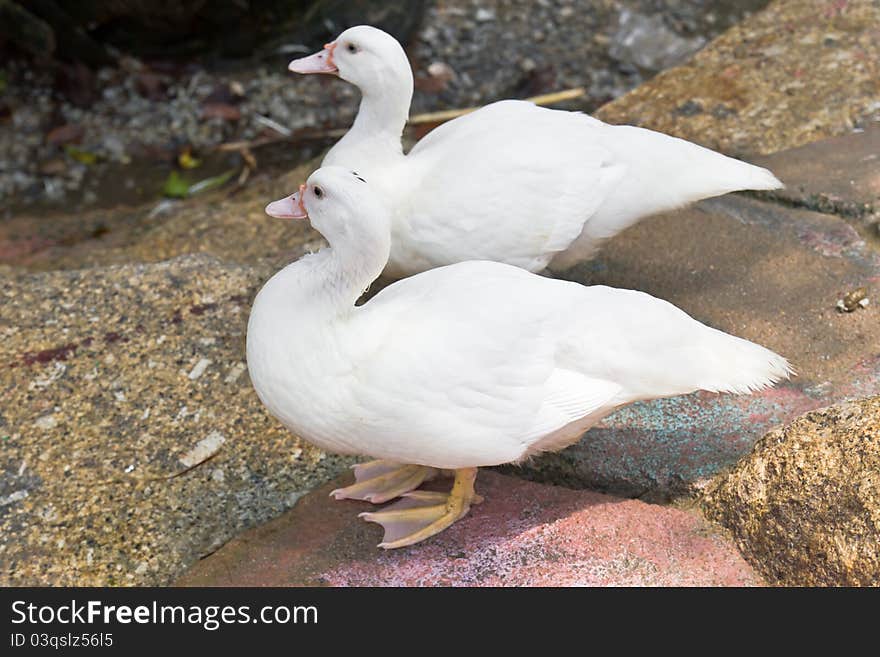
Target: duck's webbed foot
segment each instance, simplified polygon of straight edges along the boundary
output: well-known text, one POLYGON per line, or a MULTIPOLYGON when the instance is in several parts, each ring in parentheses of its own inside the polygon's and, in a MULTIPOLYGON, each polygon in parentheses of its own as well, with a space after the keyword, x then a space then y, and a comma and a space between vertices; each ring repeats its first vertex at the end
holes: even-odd
POLYGON ((401 500, 380 511, 359 514, 365 520, 381 524, 385 531, 383 540, 378 547, 389 549, 407 546, 417 543, 442 531, 467 514, 471 505, 480 502, 481 498, 474 491, 474 483, 478 468, 464 468, 455 471, 455 480, 450 494, 437 492, 415 491, 404 493, 401 500))
POLYGON ((424 482, 436 478, 441 471, 435 468, 417 465, 407 465, 385 460, 376 460, 352 466, 354 472, 356 483, 346 487, 333 490, 330 495, 337 500, 348 499, 356 499, 378 504, 400 497, 417 488, 424 482))

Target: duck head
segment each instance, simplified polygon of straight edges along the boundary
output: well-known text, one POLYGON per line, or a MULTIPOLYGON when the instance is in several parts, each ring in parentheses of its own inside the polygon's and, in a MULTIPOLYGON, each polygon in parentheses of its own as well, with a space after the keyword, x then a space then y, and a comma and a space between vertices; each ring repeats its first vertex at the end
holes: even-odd
POLYGON ((363 251, 374 247, 384 254, 386 262, 390 245, 390 213, 362 176, 346 168, 337 166, 326 166, 315 171, 296 193, 267 205, 266 213, 273 217, 291 219, 308 219, 314 228, 326 238, 331 247, 342 250, 363 251))
POLYGON ((333 42, 326 44, 320 52, 290 62, 289 70, 302 74, 319 73, 335 74, 358 87, 364 95, 398 93, 404 89, 411 97, 413 81, 410 64, 402 47, 394 37, 379 29, 369 26, 356 26, 343 31, 333 42))

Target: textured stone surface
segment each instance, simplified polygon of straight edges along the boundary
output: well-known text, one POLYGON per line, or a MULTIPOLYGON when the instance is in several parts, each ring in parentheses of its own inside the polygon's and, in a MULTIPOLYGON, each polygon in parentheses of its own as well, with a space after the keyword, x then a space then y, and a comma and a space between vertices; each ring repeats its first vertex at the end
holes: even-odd
POLYGON ((279 514, 306 491, 337 473, 345 462, 301 442, 267 416, 250 385, 244 362, 244 341, 247 313, 255 290, 271 269, 224 264, 208 256, 189 256, 159 264, 45 273, 8 272, 0 288, 0 581, 4 585, 41 584, 65 585, 162 584, 241 530, 279 514))
POLYGON ((728 153, 772 153, 826 137, 848 133, 855 124, 880 118, 880 6, 872 0, 827 1, 803 0, 778 0, 724 33, 683 65, 663 72, 631 92, 601 108, 597 116, 613 123, 634 123, 679 136, 728 153))
POLYGON ((857 226, 866 228, 868 238, 880 242, 880 236, 876 222, 880 221, 880 125, 876 125, 859 132, 822 140, 793 149, 756 159, 755 163, 771 169, 787 185, 785 189, 772 192, 769 196, 806 208, 834 213, 845 217, 857 226))
POLYGON ((487 499, 449 529, 419 545, 388 552, 376 548, 382 529, 357 518, 355 514, 372 506, 362 502, 330 500, 327 493, 336 485, 349 482, 350 474, 311 493, 286 514, 264 526, 245 533, 199 563, 176 584, 205 585, 462 586, 683 585, 689 586, 760 585, 761 580, 742 559, 730 541, 692 512, 597 494, 536 484, 489 472, 479 473, 476 490, 487 499))
POLYGON ((785 427, 772 430, 757 444, 752 454, 740 462, 729 475, 718 477, 702 499, 706 513, 730 528, 747 558, 771 581, 791 585, 880 586, 880 396, 855 402, 843 403, 806 414, 785 427))

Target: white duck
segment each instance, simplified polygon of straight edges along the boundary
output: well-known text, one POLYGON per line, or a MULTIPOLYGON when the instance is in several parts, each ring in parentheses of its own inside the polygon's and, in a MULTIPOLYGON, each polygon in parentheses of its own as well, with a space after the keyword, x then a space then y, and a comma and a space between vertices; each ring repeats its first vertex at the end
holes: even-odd
POLYGON ((497 102, 435 128, 404 156, 400 138, 408 117, 413 88, 412 71, 401 45, 386 32, 367 26, 350 27, 318 53, 291 62, 289 69, 301 73, 333 73, 357 86, 363 95, 353 128, 324 156, 323 165, 342 165, 367 177, 392 211, 392 248, 385 274, 397 278, 446 264, 475 259, 488 259, 538 271, 548 267, 559 271, 593 255, 600 243, 644 217, 732 191, 774 189, 783 186, 769 171, 725 156, 692 143, 639 127, 610 125, 580 113, 541 108, 525 101, 508 100, 497 102))
POLYGON ((298 193, 266 207, 272 217, 308 218, 330 246, 306 256, 275 274, 256 296, 247 331, 247 361, 252 383, 269 411, 300 437, 328 451, 368 455, 380 459, 356 468, 356 484, 333 492, 336 498, 358 498, 376 503, 403 496, 398 504, 363 517, 385 527, 384 549, 409 545, 437 533, 464 515, 475 501, 474 482, 478 467, 520 462, 540 452, 561 449, 573 443, 594 423, 627 403, 700 391, 744 393, 761 389, 789 375, 787 360, 760 346, 703 325, 669 303, 643 293, 545 278, 509 265, 487 261, 470 261, 434 269, 391 284, 361 306, 354 305, 366 287, 382 273, 391 249, 391 218, 381 199, 359 175, 340 167, 324 167, 313 173, 298 193), (442 469, 456 471, 451 494, 414 490, 442 469))

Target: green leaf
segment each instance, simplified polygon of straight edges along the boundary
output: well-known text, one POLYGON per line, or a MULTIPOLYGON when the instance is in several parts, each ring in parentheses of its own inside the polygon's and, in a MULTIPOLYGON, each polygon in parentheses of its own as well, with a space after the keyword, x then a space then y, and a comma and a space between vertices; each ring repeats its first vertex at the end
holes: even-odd
POLYGON ((189 195, 193 195, 218 188, 224 184, 236 173, 236 169, 230 169, 218 175, 204 179, 190 186, 188 190, 189 195))
POLYGON ((221 187, 235 175, 237 169, 230 169, 220 174, 191 184, 176 170, 172 170, 167 179, 164 186, 163 191, 164 196, 172 198, 184 198, 198 194, 221 187))
POLYGON ((65 151, 68 156, 77 161, 88 166, 94 165, 98 160, 98 156, 94 153, 69 145, 65 146, 65 151))
POLYGON ((163 195, 172 198, 184 198, 188 196, 190 186, 188 182, 180 176, 180 175, 176 170, 172 170, 167 178, 163 188, 163 195))

